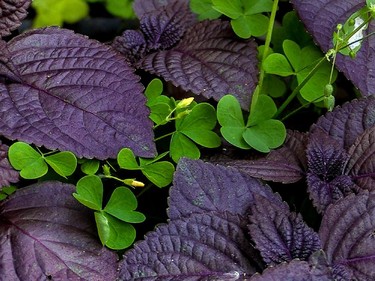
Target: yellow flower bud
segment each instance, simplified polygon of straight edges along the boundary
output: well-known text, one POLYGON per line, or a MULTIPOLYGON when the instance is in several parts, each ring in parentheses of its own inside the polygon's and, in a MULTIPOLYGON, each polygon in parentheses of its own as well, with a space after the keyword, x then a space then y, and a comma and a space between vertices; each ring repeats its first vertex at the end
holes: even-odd
POLYGON ((192 102, 195 99, 192 97, 188 98, 186 98, 181 100, 176 106, 176 109, 180 109, 188 107, 192 102))

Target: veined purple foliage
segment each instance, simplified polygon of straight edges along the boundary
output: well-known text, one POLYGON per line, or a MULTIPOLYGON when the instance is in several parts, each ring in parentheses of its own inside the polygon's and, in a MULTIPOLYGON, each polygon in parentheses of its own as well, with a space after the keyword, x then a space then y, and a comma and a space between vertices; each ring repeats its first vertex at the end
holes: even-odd
POLYGON ((0 142, 0 190, 1 192, 1 187, 8 186, 12 183, 15 183, 19 181, 19 172, 13 169, 9 162, 7 157, 8 155, 8 146, 0 142))
MULTIPOLYGON (((365 0, 340 1, 336 0, 318 0, 314 1, 306 0, 292 0, 294 7, 309 33, 312 35, 316 43, 319 44, 323 51, 326 52, 333 47, 333 32, 335 31, 337 24, 344 24, 352 14, 362 8, 366 4, 365 0)), ((363 96, 373 95, 375 92, 375 56, 373 55, 375 51, 375 39, 373 35, 363 40, 361 48, 354 59, 340 54, 337 56, 336 65, 339 70, 343 72, 360 91, 363 96)), ((364 36, 375 32, 375 23, 372 19, 367 29, 363 33, 364 36)))
POLYGON ((249 229, 251 237, 255 242, 255 246, 260 252, 264 261, 268 266, 291 261, 297 258, 301 260, 308 260, 312 253, 321 249, 320 240, 317 233, 313 229, 309 228, 303 220, 301 215, 294 212, 290 212, 288 205, 280 200, 277 202, 273 202, 262 196, 256 195, 254 204, 250 206, 251 214, 249 217, 250 222, 249 229))
POLYGON ((74 199, 72 195, 76 186, 57 182, 45 182, 20 189, 6 200, 0 202, 0 280, 96 280, 100 281, 109 280, 115 280, 117 258, 115 253, 108 250, 101 245, 98 240, 94 220, 90 211, 74 199))
POLYGON ((16 139, 51 149, 70 150, 79 157, 96 158, 100 159, 115 158, 119 150, 124 147, 130 147, 137 156, 152 157, 156 152, 153 140, 152 121, 148 118, 149 110, 145 104, 146 100, 142 93, 143 88, 134 72, 119 55, 109 47, 67 30, 55 28, 46 28, 28 32, 16 37, 7 43, 6 56, 1 58, 2 83, 0 85, 0 134, 10 139, 16 139))
POLYGON ((21 21, 27 16, 27 10, 30 5, 32 1, 30 0, 0 0, 0 38, 11 34, 12 31, 16 29, 21 25, 21 21))

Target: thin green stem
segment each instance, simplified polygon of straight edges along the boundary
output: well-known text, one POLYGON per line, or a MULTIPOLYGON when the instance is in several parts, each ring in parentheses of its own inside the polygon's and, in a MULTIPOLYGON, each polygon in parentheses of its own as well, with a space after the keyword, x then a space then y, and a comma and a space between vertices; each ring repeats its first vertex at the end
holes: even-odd
POLYGON ((154 184, 149 183, 151 184, 149 184, 140 191, 136 196, 137 199, 140 197, 150 189, 153 185, 154 184))
POLYGON ((176 131, 172 132, 171 132, 157 138, 156 137, 154 141, 158 141, 164 138, 174 134, 175 132, 176 131))
POLYGON ((275 20, 276 14, 278 7, 279 0, 274 0, 267 31, 266 39, 265 41, 263 53, 261 62, 260 63, 260 71, 258 85, 253 95, 253 100, 252 104, 257 101, 258 96, 262 89, 265 76, 265 72, 262 66, 264 61, 269 53, 272 36, 275 20))
POLYGON ((297 95, 299 92, 305 85, 310 79, 317 71, 322 64, 326 61, 326 57, 322 57, 318 62, 305 78, 293 91, 283 103, 279 108, 277 112, 276 113, 274 118, 277 118, 285 109, 290 103, 297 95))

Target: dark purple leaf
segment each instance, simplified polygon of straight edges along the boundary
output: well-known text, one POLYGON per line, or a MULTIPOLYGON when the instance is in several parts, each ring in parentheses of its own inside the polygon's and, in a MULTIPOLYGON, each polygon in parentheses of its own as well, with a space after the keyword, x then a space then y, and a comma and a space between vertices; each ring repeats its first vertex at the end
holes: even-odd
POLYGON ((140 18, 145 14, 159 10, 165 6, 175 4, 176 2, 187 3, 188 5, 189 0, 135 0, 133 6, 133 8, 139 19, 140 18))
POLYGON ((97 237, 95 225, 92 218, 92 213, 86 208, 81 205, 73 198, 74 186, 57 182, 45 182, 21 189, 0 204, 0 264, 1 280, 114 280, 116 275, 116 254, 102 247, 97 237))
POLYGON ((322 271, 316 268, 305 261, 295 260, 288 263, 283 263, 275 267, 268 267, 261 275, 257 274, 251 277, 249 281, 279 281, 283 280, 288 281, 332 281, 333 279, 331 273, 327 270, 322 271))
POLYGON ((353 183, 350 177, 344 174, 344 169, 349 157, 346 152, 342 147, 340 143, 336 141, 321 130, 316 130, 315 133, 310 135, 310 137, 307 151, 308 165, 307 181, 308 185, 308 189, 310 196, 319 212, 323 213, 329 204, 331 204, 351 193, 356 191, 358 187, 353 183))
POLYGON ((346 168, 347 173, 352 177, 357 185, 364 189, 373 190, 375 187, 375 126, 368 129, 358 138, 354 144, 349 150, 350 159, 348 164, 346 168))
POLYGON ((370 193, 367 191, 363 191, 357 195, 353 194, 338 201, 334 204, 328 207, 323 217, 319 233, 322 243, 323 250, 326 252, 328 262, 341 273, 346 270, 347 274, 354 274, 352 280, 361 280, 366 281, 371 280, 375 280, 375 210, 375 193, 370 193))
POLYGON ((246 226, 242 225, 240 217, 228 214, 211 212, 204 214, 195 214, 187 218, 171 221, 166 225, 159 225, 155 231, 146 235, 145 240, 135 244, 133 249, 128 251, 120 263, 120 280, 158 280, 162 281, 175 280, 241 280, 239 277, 255 273, 260 268, 258 256, 248 240, 246 226))
POLYGON ((112 47, 114 48, 126 57, 126 58, 130 63, 134 63, 144 56, 147 46, 146 41, 142 32, 135 30, 126 30, 121 36, 117 36, 112 43, 112 47))
POLYGON ((345 104, 341 107, 337 107, 332 111, 319 118, 318 122, 310 130, 312 134, 318 129, 325 131, 329 135, 343 148, 348 149, 355 141, 358 136, 362 135, 365 130, 375 125, 375 97, 362 98, 364 99, 355 100, 345 104))
POLYGON ((186 91, 191 91, 195 94, 218 100, 223 96, 229 93, 234 95, 240 102, 243 109, 248 110, 252 93, 257 82, 258 68, 257 70, 256 45, 253 40, 243 41, 235 37, 228 22, 218 20, 216 21, 204 21, 197 24, 186 31, 184 37, 177 46, 169 50, 159 51, 147 55, 135 65, 140 68, 162 77, 167 81, 172 82, 175 86, 179 86, 186 91))
POLYGON ((248 210, 254 199, 254 194, 258 194, 276 201, 280 199, 273 193, 269 187, 262 184, 257 180, 241 173, 237 170, 233 168, 228 168, 218 165, 214 165, 197 160, 181 159, 177 167, 174 179, 173 186, 170 191, 168 215, 170 219, 176 219, 182 217, 186 217, 193 213, 202 213, 212 211, 222 212, 227 211, 235 214, 246 215, 248 210))
POLYGON ((141 30, 145 36, 147 43, 148 50, 168 49, 180 41, 186 30, 196 22, 196 17, 190 10, 188 2, 184 1, 175 1, 161 9, 143 16, 140 20, 141 30))
POLYGON ((21 21, 27 16, 27 10, 30 5, 32 1, 30 0, 0 0, 0 37, 2 37, 12 34, 10 33, 21 25, 21 21))
POLYGON ((10 185, 10 183, 15 183, 19 181, 19 172, 13 169, 8 160, 8 146, 0 142, 0 189, 1 191, 1 187, 10 185))
POLYGON ((294 183, 304 178, 307 169, 306 148, 308 135, 297 131, 288 131, 285 143, 281 148, 272 151, 264 158, 252 161, 244 160, 237 160, 225 162, 225 163, 236 168, 251 176, 265 180, 286 183, 294 183))
POLYGON ((47 28, 28 32, 11 40, 8 45, 10 63, 17 72, 12 74, 20 80, 0 85, 0 133, 10 139, 18 139, 39 146, 43 145, 50 149, 69 150, 81 157, 104 159, 116 156, 121 147, 130 147, 137 156, 151 157, 156 153, 153 139, 152 122, 148 117, 149 111, 145 104, 146 100, 142 93, 142 87, 137 76, 133 74, 133 70, 124 62, 123 58, 110 48, 98 42, 64 29, 47 28))
POLYGON ((302 260, 306 260, 310 257, 312 253, 320 249, 320 240, 317 233, 307 226, 300 215, 290 211, 288 205, 280 200, 279 202, 272 202, 262 196, 255 196, 255 203, 251 205, 251 210, 249 230, 251 236, 267 265, 275 265, 284 262, 288 262, 296 258, 302 260))
MULTIPOLYGON (((333 33, 339 23, 345 23, 349 16, 364 6, 366 2, 365 0, 340 1, 336 0, 319 0, 315 1, 305 0, 292 0, 295 9, 305 25, 307 29, 314 39, 321 47, 324 52, 333 47, 333 33)), ((363 41, 362 46, 355 59, 339 54, 336 61, 336 67, 340 70, 352 81, 354 85, 360 89, 361 93, 365 96, 374 94, 375 90, 375 56, 373 56, 375 43, 375 38, 372 35, 363 41)), ((375 31, 375 22, 371 21, 368 28, 364 33, 365 36, 375 31)))

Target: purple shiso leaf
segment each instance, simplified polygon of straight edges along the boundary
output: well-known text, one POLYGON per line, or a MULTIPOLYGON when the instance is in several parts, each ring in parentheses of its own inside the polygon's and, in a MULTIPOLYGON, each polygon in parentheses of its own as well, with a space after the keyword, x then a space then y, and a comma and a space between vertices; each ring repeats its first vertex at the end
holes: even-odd
POLYGON ((1 280, 104 280, 115 280, 116 274, 116 254, 102 247, 97 237, 95 225, 93 221, 91 212, 76 201, 72 195, 75 189, 73 185, 65 184, 58 182, 45 182, 21 189, 0 204, 0 264, 1 280))
POLYGON ((168 5, 173 5, 177 3, 184 3, 188 5, 189 1, 187 0, 135 0, 133 4, 133 8, 138 18, 140 18, 145 14, 159 10, 164 7, 168 5))
POLYGON ((307 226, 300 215, 290 211, 288 205, 280 200, 279 202, 272 202, 261 196, 255 196, 255 203, 251 205, 251 210, 249 230, 252 238, 256 245, 255 247, 259 250, 264 261, 268 266, 290 261, 297 258, 301 260, 308 260, 312 253, 321 248, 319 236, 314 230, 307 226))
POLYGON ((227 211, 231 213, 245 216, 250 206, 254 201, 254 194, 259 194, 277 202, 280 200, 271 190, 268 186, 261 184, 258 180, 244 174, 233 168, 210 164, 199 160, 181 159, 177 166, 174 178, 173 186, 170 191, 168 215, 170 219, 175 219, 188 216, 194 213, 203 213, 211 211, 223 212, 227 211))
POLYGON ((371 280, 375 280, 375 245, 374 241, 375 233, 375 193, 366 191, 363 191, 357 195, 352 194, 338 201, 334 204, 328 207, 323 217, 319 233, 322 243, 322 248, 326 253, 328 262, 342 273, 344 268, 348 274, 354 274, 352 280, 361 280, 366 281, 371 280))
POLYGON ((21 21, 27 16, 27 10, 30 5, 32 1, 30 0, 0 0, 0 37, 2 37, 12 34, 10 33, 21 25, 21 21))
POLYGON ((353 145, 349 150, 350 159, 346 168, 346 172, 353 178, 355 183, 359 186, 364 189, 372 190, 375 189, 375 125, 365 131, 356 141, 353 145))
POLYGON ((162 281, 173 280, 243 280, 239 277, 253 274, 260 269, 260 260, 256 251, 251 245, 247 232, 246 226, 242 224, 243 218, 227 213, 212 212, 203 214, 194 214, 188 218, 173 220, 166 224, 158 226, 155 231, 149 233, 145 236, 145 240, 135 244, 134 248, 125 253, 124 258, 119 265, 119 279, 128 281, 133 280, 158 280, 162 281))
POLYGON ((15 183, 19 181, 19 172, 13 169, 8 160, 8 146, 0 142, 0 190, 1 192, 1 187, 8 186, 11 184, 9 183, 15 183))
POLYGON ((344 169, 349 157, 345 150, 342 148, 341 144, 336 141, 321 130, 320 131, 316 130, 314 134, 311 133, 307 150, 308 166, 307 180, 309 193, 314 205, 320 213, 324 212, 328 205, 333 203, 338 200, 353 192, 356 192, 358 188, 352 181, 350 177, 344 174, 344 169))
POLYGON ((180 41, 186 30, 196 22, 196 17, 191 11, 187 2, 175 1, 161 9, 143 16, 140 20, 140 27, 146 39, 148 50, 168 49, 180 41))
POLYGON ((249 281, 312 281, 330 281, 334 280, 331 273, 328 269, 322 270, 313 266, 305 261, 293 260, 288 263, 283 263, 278 265, 274 267, 268 267, 261 275, 257 274, 252 276, 249 281))
POLYGON ((343 105, 342 107, 336 107, 333 111, 326 114, 322 117, 320 117, 316 124, 312 126, 311 131, 310 129, 311 134, 320 129, 324 131, 334 139, 343 148, 348 149, 365 130, 375 125, 375 97, 368 97, 352 101, 343 105))
MULTIPOLYGON (((333 47, 333 33, 339 23, 344 24, 351 14, 363 7, 367 1, 363 0, 339 1, 335 0, 319 0, 315 1, 305 0, 291 0, 299 16, 314 39, 320 46, 324 52, 333 47)), ((339 54, 336 61, 337 68, 345 74, 348 79, 352 81, 355 86, 359 88, 362 94, 366 96, 375 94, 375 81, 374 77, 375 67, 375 55, 373 57, 375 40, 372 35, 362 42, 362 46, 357 54, 355 59, 339 54)), ((368 28, 363 34, 365 36, 375 31, 375 22, 371 21, 368 28)))
POLYGON ((288 131, 285 143, 281 148, 272 151, 264 158, 252 161, 244 160, 223 161, 223 163, 236 168, 249 175, 256 178, 260 178, 264 180, 285 183, 294 183, 304 178, 307 170, 306 147, 307 144, 308 134, 295 131, 288 131))
POLYGON ((139 78, 116 51, 98 42, 64 29, 46 28, 25 33, 8 42, 9 60, 15 70, 18 81, 9 81, 5 84, 0 84, 0 133, 10 139, 16 139, 53 149, 70 150, 79 157, 96 158, 100 159, 115 158, 120 148, 129 147, 138 156, 153 157, 156 149, 153 140, 152 121, 148 118, 149 110, 145 105, 146 99, 142 93, 143 88, 139 82, 139 78))
POLYGON ((137 30, 126 30, 121 36, 117 36, 112 43, 112 47, 118 51, 125 56, 125 57, 130 63, 134 63, 144 56, 146 52, 147 45, 146 40, 141 32, 137 30))
POLYGON ((256 44, 253 40, 243 41, 235 37, 228 22, 217 20, 215 21, 204 21, 196 24, 185 32, 184 38, 179 43, 179 44, 170 50, 158 51, 147 55, 136 64, 137 67, 159 76, 186 91, 191 91, 197 95, 202 95, 207 98, 213 98, 217 100, 229 93, 235 96, 239 101, 243 109, 248 110, 252 93, 256 85, 258 72, 257 66, 256 49, 256 44))

